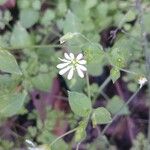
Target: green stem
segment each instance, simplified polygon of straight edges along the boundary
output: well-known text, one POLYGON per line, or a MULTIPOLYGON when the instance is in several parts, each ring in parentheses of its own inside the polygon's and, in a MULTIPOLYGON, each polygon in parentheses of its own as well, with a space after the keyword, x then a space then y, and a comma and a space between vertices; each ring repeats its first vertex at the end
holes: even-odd
POLYGON ((48 45, 34 45, 22 47, 0 47, 7 50, 21 49, 30 48, 37 48, 35 49, 42 48, 55 48, 59 47, 57 48, 61 47, 65 47, 61 45, 56 45, 52 44, 54 45, 50 44, 48 45))
POLYGON ((126 73, 133 74, 134 75, 138 75, 138 73, 125 69, 117 67, 120 68, 118 69, 126 73))
POLYGON ((90 86, 88 73, 86 71, 86 76, 87 88, 88 92, 88 96, 91 100, 91 97, 90 86))
POLYGON ((67 135, 76 131, 78 129, 76 128, 73 129, 67 132, 60 136, 50 143, 50 147, 52 147, 52 145, 53 145, 59 140, 67 135))
MULTIPOLYGON (((22 47, 0 47, 1 49, 8 50, 13 50, 20 49, 31 48, 32 50, 32 48, 36 49, 43 48, 64 48, 69 46, 55 44, 46 44, 48 45, 44 44, 46 45, 34 45, 22 47)), ((78 45, 72 45, 70 46, 78 47, 78 45)))
POLYGON ((76 33, 79 35, 84 39, 90 43, 90 44, 95 46, 96 45, 101 51, 103 49, 100 44, 96 43, 94 43, 91 41, 84 35, 80 33, 76 33))
POLYGON ((117 113, 112 119, 112 122, 106 125, 104 129, 102 131, 100 135, 100 139, 102 137, 110 126, 115 119, 116 121, 116 119, 119 115, 123 108, 127 106, 135 97, 140 90, 141 88, 140 86, 135 93, 128 99, 126 103, 125 102, 123 106, 122 104, 122 106, 117 113))
MULTIPOLYGON (((143 18, 144 14, 141 2, 141 0, 136 0, 136 8, 138 12, 139 22, 141 33, 141 45, 143 49, 144 54, 145 52, 145 57, 146 61, 145 63, 146 67, 146 71, 148 82, 148 96, 150 99, 150 50, 148 44, 148 42, 146 36, 145 26, 144 17, 143 18)), ((150 149, 150 100, 149 103, 149 114, 148 129, 148 142, 149 142, 148 146, 148 150, 150 149)))
POLYGON ((97 93, 99 93, 97 94, 95 94, 95 96, 93 98, 93 103, 95 103, 96 99, 97 98, 99 94, 100 92, 101 94, 101 92, 111 80, 111 77, 110 76, 106 78, 106 79, 99 88, 97 93))
MULTIPOLYGON (((86 82, 87 84, 88 96, 91 101, 91 94, 90 89, 89 76, 87 71, 86 73, 86 82)), ((80 144, 81 144, 83 140, 82 140, 79 142, 78 143, 76 147, 76 150, 79 150, 80 144)), ((87 123, 90 119, 90 113, 86 119, 87 119, 87 123)))
POLYGON ((82 141, 81 141, 77 144, 76 149, 77 150, 79 150, 80 145, 82 141))

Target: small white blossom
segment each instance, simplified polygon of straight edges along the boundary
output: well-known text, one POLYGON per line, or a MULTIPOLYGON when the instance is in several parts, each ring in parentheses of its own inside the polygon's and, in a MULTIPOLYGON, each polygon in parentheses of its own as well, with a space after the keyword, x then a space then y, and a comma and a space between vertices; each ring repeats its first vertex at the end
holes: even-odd
POLYGON ((44 146, 38 146, 40 147, 36 147, 28 148, 28 150, 47 150, 48 148, 44 146))
POLYGON ((139 85, 140 83, 140 88, 142 88, 144 84, 148 81, 145 77, 140 77, 138 80, 139 85))
POLYGON ((75 71, 77 71, 78 75, 82 78, 84 77, 84 71, 87 71, 87 69, 84 65, 86 64, 86 60, 84 60, 82 52, 81 54, 80 52, 77 56, 76 58, 73 53, 64 53, 64 57, 65 59, 58 58, 64 63, 61 63, 56 66, 58 67, 56 68, 60 69, 59 74, 62 75, 66 73, 67 72, 68 72, 67 79, 70 80, 72 79, 74 72, 75 71))
POLYGON ((35 145, 31 140, 27 139, 24 141, 29 145, 33 147, 35 147, 35 145))

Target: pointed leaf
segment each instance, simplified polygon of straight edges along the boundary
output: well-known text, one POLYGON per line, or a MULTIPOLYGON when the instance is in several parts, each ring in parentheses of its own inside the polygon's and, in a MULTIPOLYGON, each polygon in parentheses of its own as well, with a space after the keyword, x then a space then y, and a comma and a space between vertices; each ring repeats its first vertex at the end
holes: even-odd
POLYGON ((0 70, 5 72, 18 74, 22 74, 17 63, 15 58, 12 54, 5 50, 0 50, 0 70))
POLYGON ((92 116, 92 121, 94 126, 98 124, 106 124, 111 122, 112 121, 111 116, 111 115, 107 109, 103 107, 98 107, 100 108, 94 109, 92 116))
POLYGON ((66 17, 64 22, 63 31, 64 33, 71 32, 81 32, 82 28, 81 30, 81 24, 79 19, 74 13, 69 10, 66 15, 66 17))
POLYGON ((22 9, 20 13, 20 21, 23 27, 28 28, 32 27, 36 22, 37 24, 37 22, 39 18, 39 12, 35 10, 31 9, 22 9))
POLYGON ((108 103, 106 108, 113 114, 115 114, 119 113, 119 115, 123 115, 121 114, 125 115, 129 114, 129 110, 127 106, 124 106, 123 108, 124 102, 124 101, 117 96, 114 96, 108 103), (120 111, 121 107, 123 107, 122 110, 121 109, 120 111))
POLYGON ((110 72, 110 76, 114 84, 116 81, 120 76, 120 70, 119 69, 114 67, 115 68, 112 68, 110 72))
POLYGON ((27 32, 25 28, 22 27, 20 23, 19 23, 14 27, 10 41, 11 45, 12 46, 18 48, 23 48, 29 46, 33 45, 32 44, 32 41, 30 36, 28 32, 27 32))
POLYGON ((24 91, 23 93, 17 93, 13 94, 1 95, 0 98, 0 116, 3 116, 8 117, 16 114, 21 108, 24 102, 27 95, 27 92, 24 91))
POLYGON ((47 92, 50 90, 52 83, 53 80, 51 79, 53 79, 51 75, 49 74, 40 74, 36 76, 31 79, 31 81, 34 87, 37 89, 47 92))
POLYGON ((85 95, 81 93, 75 92, 69 92, 69 103, 72 110, 75 114, 83 117, 86 116, 91 112, 92 108, 91 100, 85 95))

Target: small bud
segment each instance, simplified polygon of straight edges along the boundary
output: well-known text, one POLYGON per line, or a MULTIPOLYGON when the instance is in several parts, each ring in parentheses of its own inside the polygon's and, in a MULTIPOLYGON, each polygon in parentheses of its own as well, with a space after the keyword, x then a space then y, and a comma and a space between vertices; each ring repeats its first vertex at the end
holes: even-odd
POLYGON ((140 88, 142 88, 144 84, 148 81, 147 78, 143 77, 140 77, 138 80, 139 85, 140 83, 140 88))

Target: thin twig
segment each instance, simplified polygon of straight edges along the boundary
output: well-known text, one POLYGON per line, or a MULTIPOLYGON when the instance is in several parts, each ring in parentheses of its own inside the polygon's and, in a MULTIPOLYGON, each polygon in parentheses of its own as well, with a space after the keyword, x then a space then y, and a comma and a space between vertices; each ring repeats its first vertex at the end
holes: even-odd
POLYGON ((81 141, 77 144, 76 149, 77 150, 79 150, 80 144, 81 146, 82 141, 81 141))
POLYGON ((88 73, 86 71, 86 79, 88 92, 88 96, 91 100, 91 97, 90 86, 88 73))
MULTIPOLYGON (((46 44, 42 45, 34 45, 22 47, 0 47, 0 49, 9 50, 16 50, 29 48, 34 49, 47 48, 67 48, 68 46, 67 45, 53 44, 46 44)), ((83 45, 78 46, 80 45, 70 45, 73 47, 81 47, 85 45, 86 44, 81 44, 83 45)))
POLYGON ((101 92, 111 80, 111 77, 110 76, 106 78, 106 79, 99 88, 97 93, 99 94, 95 94, 95 96, 93 98, 93 103, 95 103, 96 99, 101 92))
POLYGON ((105 133, 112 123, 114 121, 116 120, 123 108, 127 106, 135 97, 140 90, 142 88, 139 87, 136 92, 132 95, 126 103, 125 102, 123 106, 122 104, 122 106, 117 113, 112 119, 112 122, 108 124, 107 124, 101 133, 99 138, 101 138, 105 133))
MULTIPOLYGON (((150 88, 150 51, 148 46, 148 42, 146 36, 144 21, 143 14, 144 16, 143 9, 141 4, 141 0, 136 0, 136 10, 137 8, 139 18, 139 22, 141 30, 141 42, 143 50, 145 54, 146 62, 146 67, 148 83, 148 87, 150 88)), ((148 139, 150 145, 150 101, 149 104, 149 115, 148 130, 148 139)), ((148 89, 149 99, 150 97, 150 89, 148 89)), ((149 150, 149 145, 148 148, 149 150)))
POLYGON ((67 132, 60 136, 50 143, 50 147, 52 147, 52 145, 53 145, 59 140, 67 135, 72 133, 76 131, 78 129, 76 128, 73 129, 67 132))

